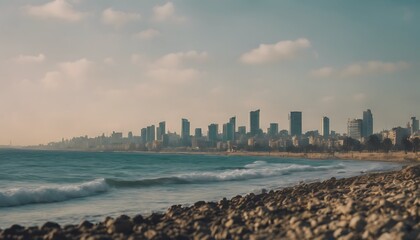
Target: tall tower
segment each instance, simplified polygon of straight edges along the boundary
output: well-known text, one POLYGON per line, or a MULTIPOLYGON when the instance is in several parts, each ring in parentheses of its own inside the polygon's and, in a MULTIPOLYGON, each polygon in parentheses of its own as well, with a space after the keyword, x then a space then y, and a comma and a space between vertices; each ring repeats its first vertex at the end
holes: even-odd
POLYGON ((419 120, 416 119, 416 117, 411 117, 411 134, 412 134, 418 131, 419 129, 419 120))
POLYGON ((159 125, 159 129, 157 139, 159 140, 163 140, 163 135, 167 134, 166 133, 166 122, 164 121, 162 122, 160 122, 159 125))
POLYGON ((362 137, 368 137, 373 134, 373 117, 370 109, 367 109, 367 111, 364 111, 363 114, 362 132, 362 137))
POLYGON ((182 142, 184 146, 189 146, 190 144, 190 122, 186 119, 182 119, 182 123, 181 138, 182 142))
POLYGON ((236 126, 236 116, 232 117, 231 117, 229 121, 229 122, 231 125, 231 132, 230 134, 232 135, 231 139, 232 141, 235 140, 236 126))
POLYGON ((258 108, 258 110, 250 112, 250 131, 251 135, 257 135, 259 133, 260 129, 260 111, 258 108))
POLYGON ((363 120, 359 119, 354 119, 350 120, 349 118, 347 126, 348 131, 348 136, 354 139, 361 140, 362 136, 363 120))
POLYGON ((301 136, 302 134, 302 112, 292 111, 294 112, 291 112, 289 117, 290 123, 290 135, 293 136, 301 136))
POLYGON ((324 116, 323 118, 322 116, 321 125, 321 134, 323 135, 324 139, 325 139, 329 138, 330 132, 330 121, 328 117, 324 116))

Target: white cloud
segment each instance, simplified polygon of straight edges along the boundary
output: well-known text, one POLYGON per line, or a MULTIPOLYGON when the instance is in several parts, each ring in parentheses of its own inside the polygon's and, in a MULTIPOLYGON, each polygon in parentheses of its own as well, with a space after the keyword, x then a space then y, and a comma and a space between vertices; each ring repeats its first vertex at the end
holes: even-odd
POLYGON ((84 58, 76 61, 70 62, 63 62, 58 64, 58 69, 55 71, 51 71, 47 72, 41 82, 45 88, 50 89, 56 89, 61 86, 65 84, 69 86, 78 86, 88 79, 90 73, 92 69, 94 63, 84 58))
POLYGON ((137 13, 133 13, 120 11, 114 10, 111 8, 107 8, 109 9, 104 10, 102 14, 102 20, 104 24, 110 25, 116 27, 120 27, 125 25, 131 22, 137 21, 141 19, 141 15, 137 13))
POLYGON ((410 65, 409 63, 400 61, 401 62, 391 62, 373 61, 369 61, 367 62, 363 62, 352 64, 346 67, 342 70, 341 69, 340 75, 343 77, 350 77, 366 75, 377 74, 390 73, 400 71, 405 69, 409 67, 410 65))
POLYGON ((304 50, 311 46, 310 40, 303 38, 299 38, 301 39, 293 40, 280 41, 275 44, 262 44, 257 48, 243 54, 240 58, 241 61, 246 64, 262 64, 282 60, 292 59, 297 57, 304 50))
POLYGON ((143 40, 149 40, 154 38, 160 35, 160 32, 158 30, 151 28, 140 32, 136 34, 135 33, 135 38, 143 40))
POLYGON ((317 69, 313 71, 312 71, 310 75, 314 77, 322 78, 329 77, 334 73, 334 69, 331 67, 322 67, 324 68, 317 69))
POLYGON ((331 67, 325 67, 311 71, 311 76, 319 78, 336 77, 344 78, 371 75, 383 74, 396 72, 401 71, 410 67, 409 63, 403 61, 395 62, 371 61, 361 62, 355 63, 348 65, 341 69, 335 69, 331 67))
POLYGON ((175 7, 173 3, 171 2, 167 2, 166 4, 162 5, 158 5, 153 8, 153 20, 156 21, 160 22, 169 21, 181 22, 185 21, 185 18, 180 16, 177 16, 175 13, 175 7))
POLYGON ((75 10, 72 5, 65 0, 54 0, 45 4, 33 6, 34 5, 29 5, 24 8, 27 14, 35 17, 47 19, 58 19, 67 21, 74 22, 80 21, 83 17, 83 13, 75 10))
POLYGON ((206 52, 189 51, 185 52, 172 53, 165 55, 154 62, 148 66, 148 76, 155 80, 161 81, 167 83, 173 83, 180 84, 190 82, 199 78, 202 73, 201 71, 195 68, 184 66, 188 63, 196 63, 201 62, 206 60, 208 56, 206 52))
POLYGON ((39 63, 44 62, 46 58, 44 54, 43 54, 36 55, 20 55, 15 58, 14 59, 15 62, 20 63, 39 63))

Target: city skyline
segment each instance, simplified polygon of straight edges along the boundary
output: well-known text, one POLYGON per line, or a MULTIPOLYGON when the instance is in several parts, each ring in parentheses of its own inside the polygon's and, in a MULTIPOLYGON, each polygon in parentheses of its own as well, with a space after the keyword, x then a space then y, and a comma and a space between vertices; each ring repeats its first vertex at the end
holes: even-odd
POLYGON ((330 130, 346 133, 348 119, 361 118, 362 110, 373 109, 375 118, 374 132, 406 124, 411 116, 420 116, 420 79, 420 54, 417 50, 420 34, 417 30, 420 14, 420 4, 414 1, 348 2, 327 1, 305 2, 269 0, 262 2, 236 0, 227 2, 212 1, 200 2, 191 0, 171 1, 18 0, 0 2, 0 93, 0 145, 28 145, 46 143, 52 140, 84 135, 95 136, 114 131, 139 133, 141 127, 166 121, 165 129, 181 133, 180 118, 187 118, 191 123, 191 133, 196 127, 206 132, 209 122, 218 123, 219 132, 232 116, 236 116, 234 127, 249 126, 249 110, 261 109, 260 128, 265 130, 272 123, 279 123, 279 129, 289 129, 288 114, 292 111, 303 112, 302 132, 320 128, 320 118, 327 115, 331 122, 330 130))

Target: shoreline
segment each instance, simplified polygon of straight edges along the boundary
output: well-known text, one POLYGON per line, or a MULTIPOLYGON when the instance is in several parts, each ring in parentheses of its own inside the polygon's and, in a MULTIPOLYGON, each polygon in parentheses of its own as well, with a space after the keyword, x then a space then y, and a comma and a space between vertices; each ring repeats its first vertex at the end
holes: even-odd
POLYGON ((225 198, 216 203, 200 201, 188 207, 177 205, 172 206, 164 213, 154 213, 149 216, 121 216, 114 219, 108 217, 103 221, 95 224, 85 221, 77 225, 69 225, 61 226, 52 222, 48 222, 41 226, 27 228, 16 225, 0 231, 0 239, 34 238, 47 239, 129 239, 198 239, 337 239, 418 239, 420 235, 420 196, 419 192, 420 176, 420 164, 405 167, 401 170, 388 172, 372 173, 341 179, 332 178, 323 182, 303 183, 297 185, 259 194, 252 193, 242 196, 236 196, 229 200, 225 198))
POLYGON ((420 152, 414 153, 415 152, 393 151, 387 153, 383 152, 357 152, 359 151, 341 152, 326 153, 320 152, 301 153, 285 152, 279 152, 275 151, 271 152, 236 151, 235 152, 203 151, 164 151, 166 150, 158 151, 111 151, 89 150, 65 149, 48 149, 26 148, 8 148, 11 150, 23 150, 46 151, 73 152, 100 153, 132 153, 155 154, 174 154, 197 155, 231 156, 258 156, 267 157, 290 158, 328 160, 355 160, 388 162, 407 163, 420 163, 420 152))

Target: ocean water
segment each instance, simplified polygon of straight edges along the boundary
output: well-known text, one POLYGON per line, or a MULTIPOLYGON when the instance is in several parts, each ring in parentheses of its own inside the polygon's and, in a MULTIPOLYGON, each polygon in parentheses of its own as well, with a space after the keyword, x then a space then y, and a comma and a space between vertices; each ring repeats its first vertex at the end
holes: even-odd
POLYGON ((19 224, 27 226, 40 225, 47 221, 53 221, 63 224, 79 224, 82 220, 101 221, 107 216, 132 215, 164 211, 173 204, 192 204, 198 200, 217 201, 224 197, 228 198, 252 192, 257 193, 264 189, 270 190, 293 185, 303 181, 325 180, 334 177, 340 178, 358 175, 363 172, 399 169, 402 165, 394 163, 363 161, 289 159, 272 157, 247 156, 199 155, 172 154, 75 152, 18 150, 0 150, 0 228, 6 228, 13 224, 19 224))

